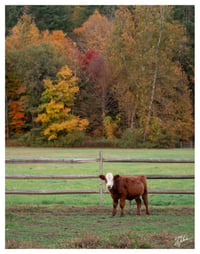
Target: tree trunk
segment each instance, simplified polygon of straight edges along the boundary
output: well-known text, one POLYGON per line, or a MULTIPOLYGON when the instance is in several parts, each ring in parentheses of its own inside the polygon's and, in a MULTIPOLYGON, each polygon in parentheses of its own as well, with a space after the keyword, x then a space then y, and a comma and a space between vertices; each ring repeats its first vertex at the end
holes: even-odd
POLYGON ((160 7, 160 11, 161 15, 160 20, 160 24, 159 35, 156 47, 155 56, 156 59, 154 73, 153 78, 151 91, 151 95, 148 108, 147 121, 144 131, 143 136, 143 143, 144 141, 145 143, 147 134, 150 121, 150 119, 152 112, 152 107, 155 95, 156 84, 158 73, 159 55, 158 57, 159 52, 160 44, 162 36, 163 27, 164 17, 164 9, 161 5, 160 7))

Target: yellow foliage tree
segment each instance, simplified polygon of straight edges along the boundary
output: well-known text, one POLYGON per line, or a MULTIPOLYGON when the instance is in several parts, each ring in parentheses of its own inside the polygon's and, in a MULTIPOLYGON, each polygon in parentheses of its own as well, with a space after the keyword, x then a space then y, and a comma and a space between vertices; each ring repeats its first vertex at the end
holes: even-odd
POLYGON ((115 137, 114 133, 117 128, 118 124, 117 126, 118 122, 118 119, 114 121, 111 116, 106 116, 104 119, 103 123, 104 123, 105 134, 108 140, 109 139, 114 139, 115 137))
POLYGON ((76 84, 77 78, 72 75, 72 71, 67 66, 63 66, 57 74, 55 83, 49 79, 44 80, 44 84, 45 90, 42 95, 41 99, 42 103, 39 108, 40 113, 39 113, 37 119, 36 117, 36 122, 41 122, 44 128, 43 135, 47 136, 48 140, 58 139, 59 137, 78 130, 81 131, 85 130, 89 123, 87 119, 81 119, 77 116, 71 114, 71 106, 73 106, 75 95, 79 90, 78 86, 76 84))

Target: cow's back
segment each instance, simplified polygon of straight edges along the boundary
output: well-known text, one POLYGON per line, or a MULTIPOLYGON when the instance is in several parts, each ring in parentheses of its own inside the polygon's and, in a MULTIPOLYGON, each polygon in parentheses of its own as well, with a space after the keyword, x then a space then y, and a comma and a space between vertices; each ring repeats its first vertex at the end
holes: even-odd
POLYGON ((118 190, 119 194, 126 197, 126 199, 130 199, 130 200, 141 195, 143 195, 143 193, 147 191, 146 182, 146 177, 144 176, 138 176, 132 177, 120 176, 120 177, 118 180, 118 190))

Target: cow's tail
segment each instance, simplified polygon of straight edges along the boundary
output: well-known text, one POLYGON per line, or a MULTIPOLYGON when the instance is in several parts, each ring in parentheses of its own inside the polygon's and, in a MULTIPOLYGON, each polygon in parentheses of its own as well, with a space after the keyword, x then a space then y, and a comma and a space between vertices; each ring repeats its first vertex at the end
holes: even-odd
POLYGON ((148 193, 147 183, 146 176, 141 176, 141 179, 144 185, 144 193, 148 193))

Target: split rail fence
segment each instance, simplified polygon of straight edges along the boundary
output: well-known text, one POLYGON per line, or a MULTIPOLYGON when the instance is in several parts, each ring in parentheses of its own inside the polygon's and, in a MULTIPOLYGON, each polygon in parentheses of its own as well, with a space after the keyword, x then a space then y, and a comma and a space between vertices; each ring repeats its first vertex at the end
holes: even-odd
MULTIPOLYGON (((6 163, 12 164, 25 163, 84 163, 99 162, 99 174, 103 174, 103 165, 108 162, 115 163, 194 163, 194 159, 140 159, 136 158, 124 159, 112 159, 104 158, 102 152, 99 152, 99 158, 95 159, 96 158, 82 158, 70 159, 66 158, 62 159, 47 158, 31 159, 6 159, 6 163)), ((100 205, 104 204, 103 203, 103 194, 109 192, 103 190, 103 182, 104 181, 100 180, 100 185, 99 190, 6 190, 5 194, 38 195, 73 194, 100 194, 100 205)), ((75 180, 80 179, 94 179, 99 178, 98 175, 37 175, 33 175, 23 174, 17 175, 9 174, 11 175, 6 175, 6 179, 24 180, 33 179, 58 179, 56 180, 63 179, 71 179, 75 180)), ((184 175, 171 175, 149 174, 151 175, 146 175, 147 179, 194 179, 194 175, 190 174, 191 175, 182 174, 184 175)), ((155 189, 149 190, 149 194, 194 194, 194 190, 182 190, 168 189, 166 190, 155 189)))

